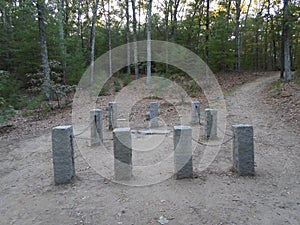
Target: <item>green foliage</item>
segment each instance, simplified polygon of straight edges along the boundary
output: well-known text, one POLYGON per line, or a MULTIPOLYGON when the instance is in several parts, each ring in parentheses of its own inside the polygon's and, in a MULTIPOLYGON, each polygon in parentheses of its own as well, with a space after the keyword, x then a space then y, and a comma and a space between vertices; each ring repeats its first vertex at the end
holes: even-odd
POLYGON ((2 106, 2 107, 7 108, 19 108, 20 106, 20 85, 18 81, 17 83, 15 76, 11 74, 6 71, 0 71, 0 99, 1 97, 3 103, 2 106))
POLYGON ((131 81, 131 76, 128 74, 124 74, 121 76, 122 80, 123 86, 127 86, 131 81))
POLYGON ((4 124, 8 122, 10 117, 16 114, 16 112, 14 108, 6 102, 6 100, 2 97, 0 97, 0 124, 4 124))
MULTIPOLYGON (((68 103, 68 99, 69 97, 68 95, 76 90, 76 85, 67 85, 62 83, 62 75, 53 71, 52 70, 51 75, 52 80, 50 80, 49 85, 49 86, 51 93, 51 100, 57 101, 59 109, 60 108, 64 106, 63 104, 62 106, 62 100, 65 99, 65 105, 69 104, 68 103)), ((42 87, 45 82, 45 78, 44 78, 42 73, 40 71, 39 73, 31 74, 27 74, 28 84, 29 88, 28 89, 31 93, 40 95, 37 99, 35 99, 33 103, 37 103, 40 106, 42 101, 45 101, 45 97, 42 93, 43 91, 42 87)))
POLYGON ((119 92, 121 90, 121 86, 119 80, 117 78, 113 78, 114 86, 114 88, 115 92, 119 92))
POLYGON ((188 83, 187 81, 183 88, 185 89, 190 96, 191 97, 197 97, 198 95, 201 91, 201 89, 199 85, 193 80, 189 80, 188 83))
MULTIPOLYGON (((168 33, 168 40, 188 48, 204 59, 204 50, 207 46, 209 50, 209 66, 214 72, 234 70, 237 56, 236 47, 237 45, 234 32, 236 11, 235 6, 229 1, 217 1, 218 6, 210 9, 210 19, 209 32, 205 26, 206 20, 205 1, 197 1, 186 2, 185 9, 178 19, 173 39, 172 29, 174 24, 169 21, 167 33, 164 15, 160 13, 153 13, 152 18, 152 40, 165 40, 168 33), (207 33, 209 38, 208 43, 206 39, 207 33)), ((45 1, 45 16, 48 52, 50 65, 52 73, 61 74, 65 72, 64 82, 51 78, 54 82, 54 92, 65 92, 65 87, 56 87, 55 85, 64 83, 71 86, 78 83, 86 68, 90 63, 91 39, 91 17, 90 12, 94 5, 94 1, 82 1, 80 5, 77 1, 68 1, 63 10, 64 45, 67 52, 62 56, 59 33, 59 27, 57 11, 57 1, 45 1), (64 58, 66 62, 66 72, 61 64, 64 58)), ((14 83, 18 89, 23 88, 38 89, 41 82, 39 78, 33 84, 31 78, 25 74, 38 74, 41 68, 39 32, 36 3, 32 1, 23 1, 19 5, 12 1, 2 1, 1 8, 5 10, 0 12, 0 70, 4 70, 14 75, 14 80, 18 80, 18 84, 14 83)), ((282 6, 280 1, 271 2, 272 12, 267 16, 267 3, 257 6, 253 3, 246 18, 246 3, 243 7, 241 18, 241 38, 242 42, 241 65, 243 70, 255 70, 278 69, 280 62, 280 47, 282 24, 282 6)), ((291 44, 293 67, 299 70, 300 60, 300 47, 299 43, 300 31, 299 10, 300 4, 296 1, 290 4, 290 17, 288 22, 291 26, 291 44)), ((126 36, 124 20, 119 19, 125 16, 124 2, 118 1, 111 11, 111 33, 112 48, 125 44, 126 36)), ((96 29, 95 58, 108 51, 108 25, 107 14, 102 14, 103 8, 108 6, 105 0, 99 7, 99 18, 96 29)), ((166 72, 166 64, 156 63, 151 70, 167 78, 174 74, 179 70, 169 65, 167 74, 160 74, 166 72)), ((138 26, 138 40, 146 39, 145 25, 142 21, 138 26)), ((131 80, 130 75, 121 74, 120 81, 124 87, 129 84, 131 80)), ((5 99, 8 104, 15 105, 19 103, 18 94, 5 99)), ((145 74, 146 62, 139 62, 140 75, 145 74)), ((163 3, 153 6, 163 13, 167 10, 163 3)), ((171 57, 175 60, 186 57, 178 53, 171 57)), ((109 87, 105 86, 102 93, 107 94, 109 87)), ((142 6, 141 15, 145 14, 147 9, 142 6)), ((120 89, 120 85, 115 83, 115 89, 120 89)), ((181 8, 185 1, 181 1, 179 7, 181 8)))
POLYGON ((110 95, 109 89, 110 91, 110 85, 107 83, 105 83, 101 90, 99 94, 101 96, 106 96, 110 95))
POLYGON ((19 83, 15 81, 15 80, 14 76, 6 71, 0 71, 0 124, 4 124, 4 123, 8 122, 9 117, 14 115, 16 113, 15 108, 19 108, 20 107, 20 103, 19 98, 20 98, 19 91, 19 83))

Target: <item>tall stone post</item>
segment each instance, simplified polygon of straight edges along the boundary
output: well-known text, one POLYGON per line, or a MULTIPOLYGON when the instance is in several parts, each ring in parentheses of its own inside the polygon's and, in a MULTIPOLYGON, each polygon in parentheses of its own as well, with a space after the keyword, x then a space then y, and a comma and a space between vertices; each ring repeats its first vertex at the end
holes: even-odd
POLYGON ((205 131, 205 136, 210 139, 212 140, 217 138, 217 110, 215 109, 205 109, 206 120, 205 131))
POLYGON ((158 103, 156 102, 150 102, 149 107, 150 105, 150 127, 152 128, 157 127, 159 126, 158 117, 158 103))
POLYGON ((233 165, 235 170, 238 174, 242 176, 253 175, 255 174, 254 165, 254 151, 253 132, 253 128, 251 125, 245 124, 240 124, 238 125, 234 125, 232 126, 234 135, 233 148, 233 165))
POLYGON ((52 148, 53 160, 54 174, 54 178, 55 184, 60 184, 69 183, 75 175, 74 158, 73 135, 73 126, 57 126, 52 129, 52 148))
POLYGON ((113 129, 117 128, 117 103, 115 102, 109 102, 108 105, 107 110, 108 108, 108 116, 109 130, 113 130, 113 129))
POLYGON ((192 101, 191 104, 191 124, 200 124, 200 102, 198 101, 192 101))
POLYGON ((94 109, 90 111, 90 118, 91 132, 91 136, 90 145, 93 146, 101 144, 103 141, 103 127, 102 114, 102 110, 100 109, 94 109))
POLYGON ((130 128, 115 128, 113 132, 114 157, 114 169, 115 179, 118 180, 128 180, 131 178, 132 174, 132 147, 131 132, 130 128))
POLYGON ((193 172, 192 151, 192 128, 188 126, 174 126, 173 143, 174 141, 174 173, 175 179, 192 178, 193 178, 193 172))

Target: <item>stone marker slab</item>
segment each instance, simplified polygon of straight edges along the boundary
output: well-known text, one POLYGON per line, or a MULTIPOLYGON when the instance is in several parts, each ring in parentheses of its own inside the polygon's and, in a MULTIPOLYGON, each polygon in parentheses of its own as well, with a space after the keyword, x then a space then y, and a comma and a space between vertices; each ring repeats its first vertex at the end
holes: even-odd
POLYGON ((205 136, 208 138, 212 140, 217 138, 217 110, 215 109, 205 109, 206 122, 205 129, 205 136))
POLYGON ((138 130, 137 133, 144 135, 161 135, 168 134, 171 132, 167 130, 159 130, 151 129, 149 130, 138 130))
POLYGON ((108 113, 108 120, 109 130, 113 130, 113 129, 117 128, 117 103, 115 102, 109 102, 107 107, 108 113))
POLYGON ((102 114, 102 110, 100 109, 94 109, 90 111, 90 115, 91 131, 91 136, 90 145, 93 146, 101 144, 103 141, 103 127, 102 114))
POLYGON ((75 175, 74 158, 73 135, 73 126, 57 126, 52 129, 52 150, 53 160, 54 174, 54 178, 55 184, 60 184, 69 183, 75 175))
POLYGON ((174 170, 175 174, 174 175, 175 179, 193 178, 193 170, 192 149, 192 128, 188 126, 174 126, 173 143, 174 141, 174 170))
POLYGON ((191 104, 191 124, 200 124, 200 102, 198 101, 192 101, 191 104))
POLYGON ((118 180, 128 180, 131 178, 132 174, 132 146, 131 133, 131 129, 129 128, 117 128, 113 130, 113 134, 114 156, 114 169, 115 179, 118 180))
POLYGON ((234 125, 232 126, 234 135, 233 146, 233 164, 234 168, 239 175, 242 176, 253 175, 255 174, 254 163, 254 149, 253 132, 253 128, 251 125, 245 124, 240 124, 238 125, 234 125))
POLYGON ((156 102, 150 102, 149 106, 150 108, 150 127, 157 127, 159 126, 158 117, 158 103, 156 102))

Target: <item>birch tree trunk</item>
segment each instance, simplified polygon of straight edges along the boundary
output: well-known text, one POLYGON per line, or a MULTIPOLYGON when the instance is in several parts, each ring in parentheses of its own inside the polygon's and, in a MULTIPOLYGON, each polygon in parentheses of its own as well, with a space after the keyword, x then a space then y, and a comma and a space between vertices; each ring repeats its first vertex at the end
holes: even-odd
POLYGON ((137 38, 137 28, 136 11, 135 0, 131 0, 132 2, 133 21, 133 30, 134 52, 134 58, 135 74, 135 79, 139 79, 139 75, 138 60, 138 55, 137 38))
POLYGON ((93 13, 92 26, 92 38, 91 45, 90 62, 90 87, 92 87, 94 82, 94 70, 95 46, 96 28, 97 13, 98 9, 99 0, 96 0, 94 7, 93 13))
MULTIPOLYGON (((169 17, 170 5, 169 0, 165 0, 165 28, 165 41, 168 42, 169 40, 169 17)), ((168 73, 168 48, 166 48, 166 60, 165 69, 165 73, 168 73)))
POLYGON ((206 3, 206 20, 205 25, 206 29, 205 40, 205 70, 206 86, 208 87, 210 85, 209 80, 208 68, 209 62, 209 50, 208 46, 209 38, 209 29, 210 17, 209 13, 210 5, 210 0, 207 0, 206 3))
POLYGON ((109 76, 110 78, 113 74, 112 73, 112 55, 111 51, 112 47, 111 30, 111 21, 110 8, 111 4, 110 6, 110 0, 108 0, 108 11, 107 9, 108 15, 108 24, 107 29, 108 35, 108 39, 109 45, 108 43, 109 51, 109 76))
POLYGON ((6 28, 6 13, 4 1, 1 6, 0 10, 2 17, 2 23, 4 28, 6 28))
POLYGON ((283 13, 284 13, 283 18, 284 22, 283 23, 283 36, 284 62, 284 77, 286 82, 288 82, 290 81, 292 77, 291 70, 291 63, 290 44, 290 35, 289 16, 290 18, 289 11, 289 0, 284 0, 284 4, 283 13))
POLYGON ((241 4, 241 0, 236 0, 236 16, 235 23, 236 21, 235 28, 235 32, 236 48, 236 52, 237 56, 236 61, 236 71, 239 72, 240 72, 241 60, 241 49, 240 26, 240 22, 241 4))
POLYGON ((64 1, 65 0, 58 0, 58 16, 59 32, 60 46, 61 56, 61 60, 63 75, 63 81, 65 84, 66 80, 66 51, 64 35, 63 20, 64 1))
POLYGON ((175 34, 177 27, 177 17, 178 9, 180 2, 180 0, 174 0, 174 3, 172 0, 172 5, 174 10, 173 13, 172 25, 171 32, 171 37, 173 43, 175 40, 175 34))
POLYGON ((207 0, 206 3, 206 21, 205 25, 206 29, 205 42, 205 61, 207 66, 209 63, 209 50, 208 46, 209 38, 209 31, 210 17, 209 13, 210 7, 210 0, 207 0))
POLYGON ((151 22, 152 16, 152 0, 149 1, 148 12, 148 17, 147 34, 147 80, 147 84, 150 84, 151 82, 151 32, 152 20, 151 22))
POLYGON ((84 48, 84 44, 82 30, 82 26, 81 17, 82 13, 81 4, 82 0, 78 0, 77 5, 77 23, 78 41, 77 48, 79 48, 80 44, 82 49, 84 48))
POLYGON ((43 85, 43 89, 47 100, 51 100, 50 83, 50 71, 48 57, 48 52, 46 40, 45 18, 45 5, 44 0, 38 0, 36 5, 38 12, 38 13, 39 35, 40 39, 41 57, 43 74, 45 80, 43 85))
POLYGON ((126 5, 126 10, 125 8, 126 12, 126 35, 127 51, 127 74, 131 75, 130 61, 131 63, 130 56, 131 58, 130 49, 130 29, 129 25, 130 27, 129 8, 129 0, 127 0, 125 1, 126 5))

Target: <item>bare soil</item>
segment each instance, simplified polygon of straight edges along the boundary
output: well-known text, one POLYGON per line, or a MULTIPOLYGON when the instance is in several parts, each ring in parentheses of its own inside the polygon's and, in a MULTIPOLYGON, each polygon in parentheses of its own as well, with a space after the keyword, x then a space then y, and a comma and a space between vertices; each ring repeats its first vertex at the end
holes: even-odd
MULTIPOLYGON (((1 135, 0 152, 0 197, 1 201, 0 210, 0 224, 101 224, 105 225, 122 224, 127 225, 136 224, 161 224, 157 221, 162 216, 168 220, 168 224, 182 225, 219 224, 271 224, 278 225, 287 224, 298 225, 300 220, 300 151, 300 127, 298 122, 286 120, 285 113, 272 106, 265 90, 267 86, 278 78, 278 74, 269 74, 241 86, 226 96, 227 110, 227 128, 226 133, 231 133, 231 125, 235 124, 246 123, 252 124, 254 128, 256 175, 252 177, 239 177, 231 171, 232 163, 232 142, 225 143, 213 163, 204 171, 196 171, 194 179, 176 180, 171 178, 157 184, 140 187, 127 186, 115 183, 99 175, 83 158, 77 148, 75 157, 76 169, 76 178, 72 184, 58 186, 54 185, 51 149, 51 134, 49 130, 41 131, 40 127, 49 125, 41 122, 41 126, 34 126, 28 133, 35 133, 32 138, 15 131, 5 132, 1 135), (19 135, 14 140, 11 134, 19 135)), ((53 126, 60 122, 69 122, 70 110, 66 110, 57 121, 52 122, 53 126)), ((195 153, 195 161, 199 160, 200 155, 195 153)))

